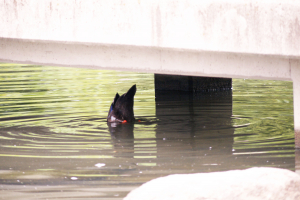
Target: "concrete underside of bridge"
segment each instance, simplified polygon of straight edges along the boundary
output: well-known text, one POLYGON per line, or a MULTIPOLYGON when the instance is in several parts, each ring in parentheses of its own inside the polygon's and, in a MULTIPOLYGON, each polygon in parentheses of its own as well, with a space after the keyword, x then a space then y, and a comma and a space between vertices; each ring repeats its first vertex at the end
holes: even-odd
POLYGON ((232 88, 232 79, 230 78, 219 78, 203 77, 191 76, 171 75, 159 74, 155 74, 154 78, 155 84, 155 90, 168 91, 184 91, 193 93, 200 92, 216 91, 231 90, 232 88))
POLYGON ((214 0, 210 1, 185 0, 181 1, 171 0, 161 1, 157 0, 149 1, 125 1, 113 0, 109 1, 59 0, 31 1, 18 0, 10 1, 0 0, 0 62, 24 63, 44 65, 69 66, 96 69, 102 69, 123 70, 161 74, 207 77, 265 79, 293 81, 294 99, 294 122, 296 147, 300 147, 300 5, 299 1, 287 0, 261 1, 247 0, 242 2, 233 0, 223 1, 214 0))

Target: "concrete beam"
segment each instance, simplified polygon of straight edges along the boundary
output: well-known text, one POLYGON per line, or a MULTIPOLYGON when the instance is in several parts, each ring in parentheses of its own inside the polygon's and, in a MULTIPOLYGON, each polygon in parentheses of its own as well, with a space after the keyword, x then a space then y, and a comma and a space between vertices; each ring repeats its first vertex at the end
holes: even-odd
POLYGON ((0 61, 5 62, 28 63, 46 65, 69 66, 96 69, 103 69, 124 70, 164 74, 172 74, 198 76, 237 78, 268 79, 281 80, 291 80, 291 72, 290 59, 286 57, 267 55, 243 54, 215 52, 197 51, 151 47, 104 44, 68 42, 29 40, 4 38, 0 38, 0 61))

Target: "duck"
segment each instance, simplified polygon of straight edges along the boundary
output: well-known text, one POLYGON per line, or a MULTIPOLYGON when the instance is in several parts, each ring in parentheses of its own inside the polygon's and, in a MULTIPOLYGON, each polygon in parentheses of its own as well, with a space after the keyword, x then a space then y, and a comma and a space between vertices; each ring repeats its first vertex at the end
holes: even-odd
POLYGON ((107 118, 107 122, 114 122, 121 123, 132 122, 135 120, 134 115, 133 107, 134 105, 134 98, 136 91, 136 84, 135 84, 125 93, 122 95, 120 96, 117 92, 112 103, 109 110, 107 118))

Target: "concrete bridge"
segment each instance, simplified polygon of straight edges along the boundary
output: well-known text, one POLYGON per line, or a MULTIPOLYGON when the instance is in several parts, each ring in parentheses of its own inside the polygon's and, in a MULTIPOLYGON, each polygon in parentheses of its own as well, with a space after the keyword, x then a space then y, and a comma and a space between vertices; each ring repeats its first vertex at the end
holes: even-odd
POLYGON ((162 74, 174 74, 211 77, 265 79, 293 81, 294 93, 294 119, 296 147, 300 148, 300 2, 292 0, 263 0, 259 1, 251 0, 242 1, 230 0, 225 1, 213 0, 208 1, 188 0, 154 0, 150 1, 140 0, 87 0, 47 0, 41 1, 19 0, 0 0, 0 62, 29 63, 45 65, 73 66, 86 68, 124 70, 162 74))

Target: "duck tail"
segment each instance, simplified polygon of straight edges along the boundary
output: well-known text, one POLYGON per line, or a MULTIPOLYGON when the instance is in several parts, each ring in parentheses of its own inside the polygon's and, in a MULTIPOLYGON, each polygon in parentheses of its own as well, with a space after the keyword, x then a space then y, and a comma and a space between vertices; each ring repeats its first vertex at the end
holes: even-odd
POLYGON ((128 97, 132 97, 133 98, 136 92, 136 84, 132 86, 127 92, 125 96, 128 98, 128 97))
POLYGON ((109 112, 110 114, 114 108, 116 103, 119 98, 120 97, 118 93, 116 93, 114 100, 110 107, 109 112))
POLYGON ((120 97, 118 93, 116 93, 113 103, 115 106, 117 99, 118 101, 119 96, 120 97))

